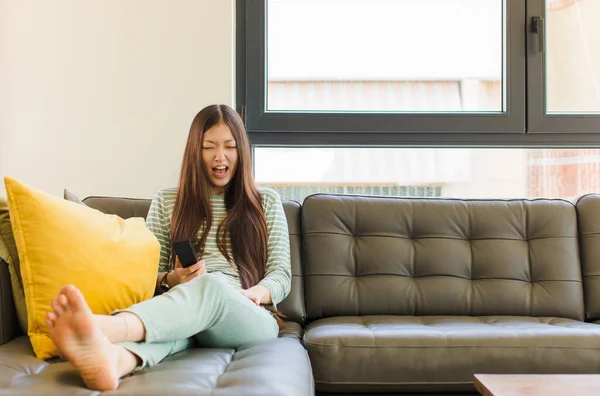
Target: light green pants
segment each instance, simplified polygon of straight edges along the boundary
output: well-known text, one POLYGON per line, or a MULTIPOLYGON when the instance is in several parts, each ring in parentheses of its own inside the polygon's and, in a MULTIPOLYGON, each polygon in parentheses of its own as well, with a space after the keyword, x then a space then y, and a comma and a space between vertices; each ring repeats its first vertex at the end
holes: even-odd
POLYGON ((168 292, 118 312, 129 312, 138 316, 144 324, 146 331, 145 342, 124 342, 119 344, 140 358, 142 362, 141 368, 154 365, 167 357, 190 347, 193 337, 200 347, 233 348, 277 338, 279 329, 276 321, 269 311, 256 305, 219 275, 207 274, 173 288, 168 292))

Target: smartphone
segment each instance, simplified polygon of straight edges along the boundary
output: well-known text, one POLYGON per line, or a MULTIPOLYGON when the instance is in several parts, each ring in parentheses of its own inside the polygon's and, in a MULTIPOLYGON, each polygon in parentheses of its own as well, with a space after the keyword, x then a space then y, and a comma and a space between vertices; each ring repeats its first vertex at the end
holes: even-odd
POLYGON ((173 241, 173 248, 175 253, 181 263, 182 267, 186 268, 198 262, 197 256, 191 241, 187 240, 181 241, 173 241))

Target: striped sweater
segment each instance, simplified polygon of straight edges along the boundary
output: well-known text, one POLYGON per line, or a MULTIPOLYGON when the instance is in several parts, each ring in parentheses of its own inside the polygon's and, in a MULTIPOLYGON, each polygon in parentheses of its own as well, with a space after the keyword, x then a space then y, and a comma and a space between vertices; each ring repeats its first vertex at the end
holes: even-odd
MULTIPOLYGON (((270 291, 273 305, 277 305, 289 294, 291 286, 291 271, 290 248, 287 222, 280 197, 274 190, 260 187, 260 192, 268 230, 267 257, 265 276, 259 283, 264 286, 270 291)), ((158 191, 152 201, 146 221, 147 227, 156 237, 160 244, 159 272, 165 272, 173 269, 171 248, 170 227, 177 191, 176 187, 158 191)), ((207 239, 205 249, 201 258, 205 260, 206 273, 221 273, 231 285, 237 288, 241 288, 241 281, 237 268, 229 263, 219 250, 217 244, 217 233, 218 227, 226 212, 224 195, 211 195, 213 221, 207 239)), ((228 254, 232 257, 230 242, 228 244, 228 254)))

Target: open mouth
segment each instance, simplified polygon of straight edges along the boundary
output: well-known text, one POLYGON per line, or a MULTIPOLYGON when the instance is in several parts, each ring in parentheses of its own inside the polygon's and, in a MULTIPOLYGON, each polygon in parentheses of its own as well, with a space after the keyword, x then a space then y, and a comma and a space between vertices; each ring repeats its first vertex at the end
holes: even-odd
POLYGON ((212 172, 215 177, 220 178, 224 178, 227 174, 229 168, 227 166, 221 165, 222 166, 217 166, 212 168, 212 172))

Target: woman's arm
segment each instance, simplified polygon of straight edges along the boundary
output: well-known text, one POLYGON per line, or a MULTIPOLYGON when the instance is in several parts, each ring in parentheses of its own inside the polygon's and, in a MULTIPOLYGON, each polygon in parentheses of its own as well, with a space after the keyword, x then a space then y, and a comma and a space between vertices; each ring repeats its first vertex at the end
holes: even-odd
POLYGON ((274 191, 270 189, 262 189, 268 234, 267 251, 267 260, 264 278, 255 286, 247 290, 260 297, 260 303, 277 305, 286 298, 290 291, 291 287, 291 267, 289 233, 287 221, 279 195, 274 191))
POLYGON ((170 225, 166 215, 164 204, 164 198, 162 193, 160 190, 153 199, 146 219, 146 226, 156 237, 160 245, 160 257, 158 265, 158 272, 155 290, 155 294, 160 294, 161 292, 159 284, 163 277, 168 273, 170 266, 169 260, 171 247, 170 244, 170 225))

